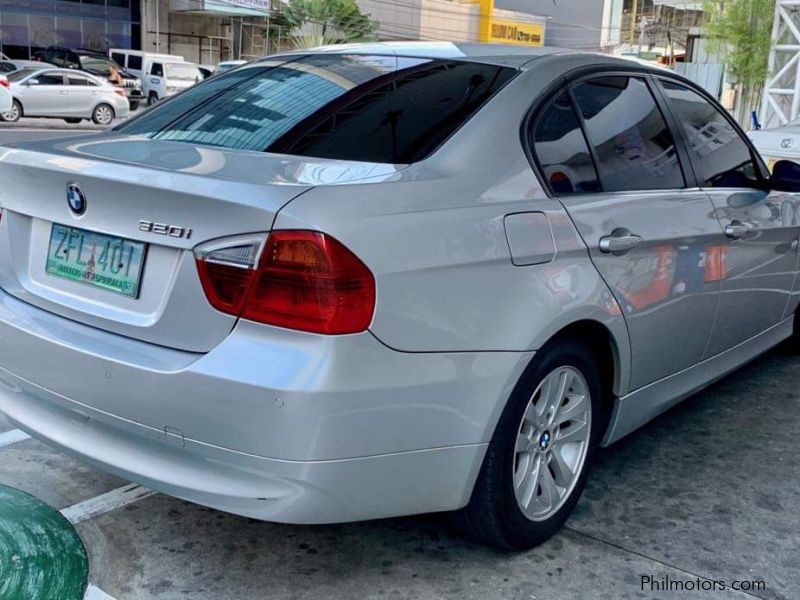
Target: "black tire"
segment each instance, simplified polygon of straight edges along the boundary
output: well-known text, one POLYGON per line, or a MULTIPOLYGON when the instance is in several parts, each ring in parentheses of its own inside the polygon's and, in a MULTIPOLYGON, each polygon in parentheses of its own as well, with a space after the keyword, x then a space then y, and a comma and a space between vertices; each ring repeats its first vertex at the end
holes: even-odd
POLYGON ((92 114, 92 121, 98 125, 109 125, 112 123, 115 116, 115 112, 112 106, 108 104, 102 103, 95 107, 92 114), (110 120, 105 115, 109 114, 105 111, 110 111, 110 120))
POLYGON ((154 92, 150 92, 147 99, 147 106, 151 107, 155 105, 158 101, 158 97, 156 93, 154 92))
POLYGON ((79 118, 65 118, 64 121, 69 124, 76 124, 80 123, 83 119, 79 118))
POLYGON ((24 115, 23 109, 21 103, 15 99, 12 101, 13 107, 12 111, 3 114, 1 118, 5 122, 18 122, 20 118, 24 115))
POLYGON ((468 506, 454 514, 456 523, 469 534, 486 543, 508 550, 525 550, 541 544, 558 531, 574 508, 584 488, 591 464, 608 419, 603 385, 599 367, 587 343, 570 339, 561 339, 549 343, 538 352, 518 383, 501 416, 485 457, 468 506), (579 370, 586 382, 591 396, 591 425, 588 445, 583 465, 572 490, 554 514, 544 520, 534 521, 527 518, 518 504, 514 490, 513 475, 515 456, 515 445, 522 419, 532 396, 544 378, 556 369, 566 366, 579 370))
POLYGON ((137 101, 129 101, 129 110, 132 111, 136 111, 139 107, 141 102, 137 101))

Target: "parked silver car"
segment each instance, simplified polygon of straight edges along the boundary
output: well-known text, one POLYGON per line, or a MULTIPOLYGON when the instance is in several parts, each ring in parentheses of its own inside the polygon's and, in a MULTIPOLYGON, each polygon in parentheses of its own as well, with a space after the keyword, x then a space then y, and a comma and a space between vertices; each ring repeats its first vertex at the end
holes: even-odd
POLYGON ((471 44, 355 45, 270 57, 209 79, 108 133, 65 140, 21 143, 0 152, 0 408, 22 429, 82 460, 175 496, 253 518, 293 523, 325 523, 454 510, 467 530, 504 548, 528 548, 555 533, 578 501, 596 448, 614 442, 696 391, 793 334, 799 295, 797 168, 787 163, 771 177, 738 126, 703 90, 675 74, 598 54, 471 44))
POLYGON ((85 119, 90 119, 98 125, 109 125, 116 117, 127 117, 129 110, 128 102, 123 89, 115 87, 90 74, 68 69, 36 69, 26 68, 7 75, 14 104, 9 111, 0 114, 0 120, 16 123, 22 116, 62 118, 68 122, 79 122, 85 119))

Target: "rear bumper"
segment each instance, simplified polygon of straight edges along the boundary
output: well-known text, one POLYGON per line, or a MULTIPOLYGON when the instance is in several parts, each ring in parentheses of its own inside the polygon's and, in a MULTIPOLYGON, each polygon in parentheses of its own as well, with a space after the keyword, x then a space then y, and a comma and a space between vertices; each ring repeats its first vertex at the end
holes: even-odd
POLYGON ((227 340, 210 353, 202 355, 174 351, 99 331, 42 311, 0 292, 0 410, 22 429, 69 454, 108 471, 166 493, 215 508, 260 519, 296 523, 328 523, 455 509, 467 503, 497 416, 531 353, 406 354, 388 349, 369 334, 336 337, 314 336, 241 322, 227 340))

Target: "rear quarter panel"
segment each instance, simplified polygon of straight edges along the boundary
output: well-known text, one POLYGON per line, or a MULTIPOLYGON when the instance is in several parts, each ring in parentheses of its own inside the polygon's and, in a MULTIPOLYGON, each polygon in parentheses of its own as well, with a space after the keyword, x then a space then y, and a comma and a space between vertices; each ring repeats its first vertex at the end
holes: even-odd
POLYGON ((559 201, 546 196, 525 155, 519 129, 534 98, 564 71, 560 60, 520 75, 431 157, 399 173, 392 181, 318 187, 293 200, 277 214, 275 229, 319 229, 333 236, 354 251, 375 274, 378 294, 376 313, 370 331, 389 347, 405 352, 526 351, 537 349, 567 324, 586 319, 602 322, 610 331, 620 353, 621 373, 627 373, 627 333, 618 305, 591 263, 586 248, 559 201), (542 265, 514 266, 504 226, 504 216, 521 212, 541 212, 547 216, 556 246, 555 257, 542 265))

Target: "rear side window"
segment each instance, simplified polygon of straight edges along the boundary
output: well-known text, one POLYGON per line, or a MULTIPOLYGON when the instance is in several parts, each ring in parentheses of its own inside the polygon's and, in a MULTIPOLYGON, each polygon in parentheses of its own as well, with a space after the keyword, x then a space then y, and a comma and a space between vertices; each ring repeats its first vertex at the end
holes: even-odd
POLYGON ((135 55, 128 55, 127 68, 137 70, 141 70, 143 61, 141 56, 135 55))
POLYGON ((723 114, 714 106, 699 94, 679 84, 662 80, 661 84, 669 101, 670 109, 683 128, 685 137, 688 143, 691 159, 698 177, 704 187, 760 187, 761 183, 749 147, 723 114))
POLYGON ((586 132, 595 152, 603 191, 615 191, 682 188, 685 184, 672 136, 656 103, 646 83, 637 77, 610 76, 597 78, 577 84, 573 89, 574 98, 586 124, 586 132))
POLYGON ((263 62, 212 78, 118 129, 122 132, 147 135, 152 138, 184 141, 240 149, 348 160, 393 163, 411 163, 425 158, 466 121, 505 84, 516 75, 516 70, 506 67, 458 61, 388 56, 344 55, 309 55, 284 62, 263 62))
POLYGON ((542 170, 554 194, 561 195, 575 193, 586 193, 598 191, 597 174, 577 115, 566 91, 556 98, 540 115, 535 121, 532 135, 533 149, 542 170))

